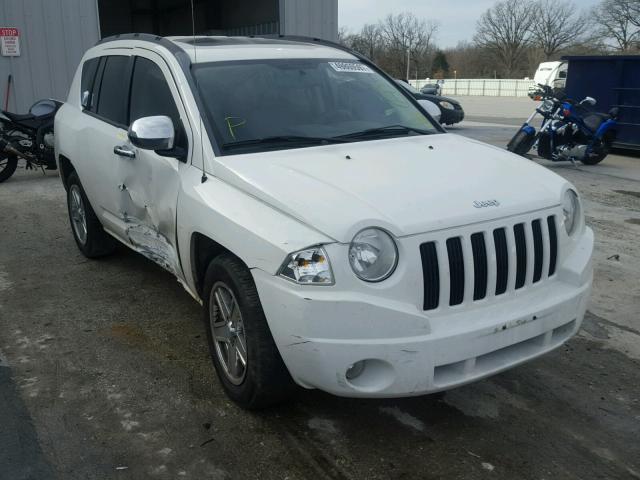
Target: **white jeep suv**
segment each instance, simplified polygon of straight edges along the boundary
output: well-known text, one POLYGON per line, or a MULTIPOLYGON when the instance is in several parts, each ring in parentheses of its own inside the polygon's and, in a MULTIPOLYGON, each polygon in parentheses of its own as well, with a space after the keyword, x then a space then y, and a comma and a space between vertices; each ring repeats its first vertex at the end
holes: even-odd
POLYGON ((70 222, 78 248, 89 258, 112 253, 117 240, 169 270, 203 307, 213 364, 228 395, 244 408, 259 408, 284 399, 295 384, 349 397, 392 397, 418 395, 449 389, 499 372, 557 348, 579 330, 591 286, 593 233, 586 225, 576 190, 558 175, 506 151, 445 132, 408 93, 368 60, 338 45, 302 38, 159 37, 134 34, 107 38, 85 53, 65 103, 55 118, 56 155, 67 194, 70 222))

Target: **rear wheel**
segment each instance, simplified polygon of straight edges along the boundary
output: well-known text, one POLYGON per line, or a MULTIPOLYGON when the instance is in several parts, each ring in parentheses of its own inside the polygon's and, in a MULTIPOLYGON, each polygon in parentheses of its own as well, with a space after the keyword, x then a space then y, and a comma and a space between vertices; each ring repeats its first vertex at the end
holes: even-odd
POLYGON ((10 178, 16 170, 18 162, 18 158, 14 156, 10 156, 5 154, 0 154, 0 183, 10 178))
POLYGON ((81 252, 88 258, 98 258, 112 253, 115 249, 115 240, 106 233, 91 206, 86 196, 78 177, 76 173, 72 171, 67 180, 67 199, 68 211, 73 235, 77 245, 81 252))
POLYGON ((251 273, 246 266, 233 255, 223 254, 213 260, 207 269, 204 285, 204 317, 212 360, 217 373, 227 395, 242 408, 251 409, 260 409, 279 403, 287 399, 292 392, 294 385, 275 344, 265 317, 251 273))
POLYGON ((593 152, 587 155, 581 160, 583 164, 588 165, 595 165, 601 162, 609 154, 610 148, 609 143, 603 143, 603 144, 594 148, 593 152))

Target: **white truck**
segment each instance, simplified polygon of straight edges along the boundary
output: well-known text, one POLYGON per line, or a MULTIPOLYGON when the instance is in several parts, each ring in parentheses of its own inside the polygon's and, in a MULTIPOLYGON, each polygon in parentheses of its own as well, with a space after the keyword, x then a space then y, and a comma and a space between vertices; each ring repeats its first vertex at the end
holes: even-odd
POLYGON ((534 84, 529 89, 529 97, 537 101, 541 99, 541 91, 538 85, 549 86, 554 89, 564 89, 566 85, 566 81, 568 68, 568 62, 564 61, 552 61, 550 62, 544 62, 540 63, 534 75, 534 84))
POLYGON ((579 330, 591 288, 593 233, 585 224, 582 206, 573 186, 551 171, 503 150, 445 132, 408 93, 366 59, 338 45, 296 38, 160 37, 135 34, 105 39, 84 55, 68 97, 55 118, 56 155, 67 197, 71 230, 80 251, 89 258, 111 254, 117 241, 153 260, 175 276, 203 308, 211 355, 222 386, 231 398, 244 408, 260 408, 285 399, 295 384, 349 397, 401 397, 441 391, 492 375, 557 348, 579 330))

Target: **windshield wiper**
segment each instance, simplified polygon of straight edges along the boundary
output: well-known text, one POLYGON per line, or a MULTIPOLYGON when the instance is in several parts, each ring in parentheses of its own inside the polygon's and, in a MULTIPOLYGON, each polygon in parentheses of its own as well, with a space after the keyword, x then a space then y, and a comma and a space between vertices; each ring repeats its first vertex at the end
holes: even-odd
POLYGON ((276 136, 261 138, 239 141, 226 143, 221 146, 225 149, 230 149, 257 146, 275 146, 275 147, 283 145, 323 145, 335 143, 345 143, 349 140, 336 137, 317 137, 290 135, 282 135, 280 136, 276 136))
POLYGON ((433 134, 432 131, 401 125, 389 125, 389 126, 373 128, 338 136, 332 138, 345 139, 350 139, 366 137, 370 137, 392 135, 415 133, 423 135, 433 134))

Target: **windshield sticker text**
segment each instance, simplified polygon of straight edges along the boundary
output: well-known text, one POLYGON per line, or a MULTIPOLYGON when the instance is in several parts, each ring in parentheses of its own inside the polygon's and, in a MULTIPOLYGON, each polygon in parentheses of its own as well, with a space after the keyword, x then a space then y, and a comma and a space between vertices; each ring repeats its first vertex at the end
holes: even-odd
POLYGON ((373 73, 371 69, 367 66, 359 63, 343 62, 329 62, 329 64, 334 70, 338 72, 355 73, 373 73))

